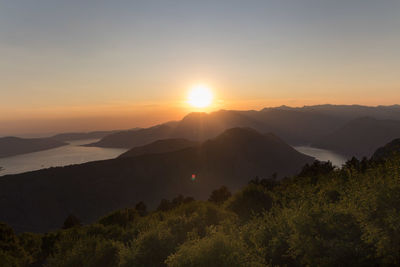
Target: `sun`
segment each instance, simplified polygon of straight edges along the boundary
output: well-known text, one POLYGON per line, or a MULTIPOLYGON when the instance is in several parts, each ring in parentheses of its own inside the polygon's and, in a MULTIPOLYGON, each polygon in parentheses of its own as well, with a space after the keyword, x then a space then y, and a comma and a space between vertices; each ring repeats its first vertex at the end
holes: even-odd
POLYGON ((208 107, 212 104, 213 100, 213 94, 211 90, 208 86, 202 85, 196 85, 191 88, 189 92, 187 101, 189 105, 193 107, 200 108, 204 108, 208 107))

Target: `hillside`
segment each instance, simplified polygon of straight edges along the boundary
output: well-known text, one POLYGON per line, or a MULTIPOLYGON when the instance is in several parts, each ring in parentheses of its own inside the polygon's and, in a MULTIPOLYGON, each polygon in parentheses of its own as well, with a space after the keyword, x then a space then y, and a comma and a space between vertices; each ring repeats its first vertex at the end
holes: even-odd
POLYGON ((321 138, 312 145, 317 147, 331 150, 349 156, 355 156, 360 158, 364 156, 369 157, 373 154, 376 149, 396 138, 400 137, 400 121, 392 120, 380 120, 369 117, 362 118, 359 118, 351 121, 341 128, 334 132, 321 138))
POLYGON ((29 138, 7 137, 2 137, 0 140, 0 157, 6 157, 29 153, 50 149, 62 146, 67 145, 67 143, 50 138, 29 138))
POLYGON ((292 107, 284 106, 273 108, 267 108, 263 110, 278 110, 297 111, 317 113, 344 119, 348 121, 358 118, 363 117, 373 117, 377 119, 388 120, 398 120, 400 117, 400 105, 380 106, 373 106, 351 105, 338 105, 327 104, 323 105, 317 105, 298 107, 292 107))
POLYGON ((225 185, 235 191, 256 176, 269 178, 276 172, 279 177, 296 174, 305 164, 314 161, 311 157, 301 154, 272 134, 263 135, 251 129, 237 128, 226 131, 214 139, 204 142, 200 146, 167 153, 142 155, 134 157, 128 157, 57 168, 53 168, 16 175, 3 176, 0 180, 0 221, 5 221, 20 231, 24 230, 41 231, 57 228, 69 213, 75 214, 85 222, 90 222, 112 210, 131 206, 138 201, 144 201, 153 209, 162 198, 170 198, 178 194, 188 195, 203 200, 212 189, 225 185), (192 181, 192 174, 196 174, 196 179, 192 181))
POLYGON ((94 143, 88 144, 86 146, 106 147, 125 148, 131 148, 148 144, 157 140, 170 138, 171 134, 174 128, 168 124, 164 124, 148 128, 136 130, 123 131, 111 134, 106 136, 99 141, 94 143))
POLYGON ((61 141, 68 141, 79 140, 100 139, 106 136, 116 132, 121 132, 117 130, 113 131, 103 131, 85 132, 81 132, 63 133, 52 136, 52 138, 61 141))
POLYGON ((200 143, 192 141, 191 141, 184 139, 162 139, 164 140, 159 140, 154 142, 147 145, 137 147, 133 148, 119 156, 120 158, 137 156, 147 154, 155 154, 160 153, 171 152, 181 150, 183 149, 197 146, 200 143))
MULTIPOLYGON (((249 266, 253 267, 276 266, 398 266, 400 262, 399 224, 400 220, 400 181, 398 177, 400 170, 400 157, 390 157, 386 161, 362 160, 350 160, 340 170, 327 163, 316 162, 304 168, 299 175, 279 181, 254 179, 232 195, 226 187, 210 189, 208 201, 201 201, 185 196, 177 196, 161 202, 156 211, 146 210, 146 203, 138 202, 125 209, 116 210, 96 219, 92 224, 82 225, 76 214, 69 215, 57 230, 43 234, 22 233, 16 235, 9 226, 0 223, 1 255, 4 266, 51 266, 120 267, 143 266, 177 267, 216 266, 249 266)), ((232 131, 223 138, 237 139, 232 131)))
MULTIPOLYGON (((317 106, 306 106, 299 108, 294 108, 285 106, 270 108, 265 108, 259 111, 252 110, 246 111, 224 110, 208 113, 191 113, 187 115, 181 120, 176 122, 163 124, 137 131, 126 131, 112 134, 105 137, 97 143, 89 144, 91 146, 107 147, 130 148, 145 145, 160 139, 182 138, 194 141, 203 141, 216 136, 227 129, 235 127, 250 127, 264 133, 268 132, 272 132, 276 134, 286 142, 292 145, 306 145, 323 143, 322 141, 328 137, 333 146, 341 146, 340 141, 337 142, 329 136, 335 135, 337 131, 344 127, 352 121, 364 117, 369 117, 381 120, 398 120, 400 117, 400 106, 384 106, 372 107, 353 105, 319 105, 317 106)), ((362 155, 366 152, 361 146, 359 150, 355 149, 348 152, 352 154, 362 155)), ((376 130, 384 131, 386 126, 376 124, 376 130)))
POLYGON ((380 148, 376 150, 372 157, 373 159, 378 160, 382 160, 390 158, 397 154, 398 156, 400 153, 400 138, 398 138, 391 141, 391 142, 380 148))
POLYGON ((157 140, 182 138, 194 141, 203 141, 216 136, 229 128, 238 127, 251 127, 261 131, 265 131, 268 129, 263 123, 259 122, 252 118, 235 111, 222 111, 213 112, 209 114, 205 113, 191 113, 185 116, 181 121, 163 124, 148 128, 135 131, 126 131, 112 134, 105 137, 98 142, 87 145, 89 146, 110 147, 127 148, 131 148, 148 144, 157 140))

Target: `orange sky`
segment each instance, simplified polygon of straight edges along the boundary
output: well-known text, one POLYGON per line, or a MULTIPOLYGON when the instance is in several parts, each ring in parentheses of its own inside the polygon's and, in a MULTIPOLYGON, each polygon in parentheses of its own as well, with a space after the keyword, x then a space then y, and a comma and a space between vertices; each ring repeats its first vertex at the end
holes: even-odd
POLYGON ((117 129, 148 126, 161 122, 179 119, 191 111, 199 111, 186 105, 185 100, 189 87, 199 83, 207 84, 214 90, 215 100, 213 107, 205 111, 224 109, 259 109, 270 106, 298 106, 329 103, 336 104, 388 105, 400 103, 400 34, 400 1, 385 0, 379 1, 241 1, 237 0, 203 1, 156 0, 152 1, 99 1, 95 6, 85 1, 17 1, 7 0, 2 2, 0 16, 0 135, 117 129))

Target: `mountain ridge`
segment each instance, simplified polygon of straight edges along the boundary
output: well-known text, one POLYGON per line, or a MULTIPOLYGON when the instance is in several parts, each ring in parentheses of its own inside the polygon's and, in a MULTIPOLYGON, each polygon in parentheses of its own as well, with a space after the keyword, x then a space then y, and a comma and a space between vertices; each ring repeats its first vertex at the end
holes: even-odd
POLYGON ((306 163, 310 163, 315 159, 298 152, 276 137, 261 134, 253 130, 245 129, 237 129, 230 133, 231 139, 226 141, 226 137, 216 138, 203 142, 200 146, 186 148, 177 151, 155 154, 148 154, 53 168, 16 175, 7 175, 0 178, 0 207, 3 211, 0 215, 0 221, 4 221, 21 231, 27 230, 46 231, 58 227, 69 213, 75 214, 85 222, 90 222, 103 215, 113 210, 131 206, 140 201, 144 201, 150 207, 154 208, 162 198, 170 198, 179 194, 191 196, 200 199, 205 199, 212 190, 225 184, 234 191, 256 176, 268 178, 277 173, 279 178, 297 173, 306 163), (26 229, 22 225, 30 225, 32 229, 26 229), (192 174, 196 175, 195 181, 191 180, 192 174))

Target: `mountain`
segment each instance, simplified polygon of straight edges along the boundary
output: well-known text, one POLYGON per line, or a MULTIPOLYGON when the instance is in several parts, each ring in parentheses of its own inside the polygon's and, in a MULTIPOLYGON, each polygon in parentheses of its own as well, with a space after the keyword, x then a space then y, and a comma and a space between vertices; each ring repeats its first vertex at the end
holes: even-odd
POLYGON ((348 121, 358 118, 363 117, 373 117, 377 119, 388 120, 399 120, 400 116, 400 105, 382 106, 373 106, 351 105, 336 105, 327 104, 323 105, 318 105, 299 107, 290 107, 284 106, 272 108, 267 108, 263 110, 278 110, 297 111, 317 113, 319 114, 331 116, 338 118, 344 119, 348 121))
POLYGON ((373 153, 372 159, 377 160, 386 159, 391 157, 395 154, 400 154, 400 138, 398 138, 393 140, 384 146, 377 149, 374 154, 373 153))
POLYGON ((185 148, 194 147, 198 145, 199 143, 198 142, 190 141, 186 139, 182 139, 176 138, 178 139, 165 139, 156 141, 147 145, 137 147, 133 148, 119 156, 120 158, 125 157, 130 157, 142 155, 147 154, 155 154, 160 153, 171 152, 181 150, 185 148))
POLYGON ((262 122, 244 112, 229 110, 219 110, 221 111, 212 112, 208 114, 199 112, 190 113, 177 123, 172 135, 176 137, 186 138, 186 139, 202 141, 215 137, 228 129, 236 127, 248 127, 256 129, 261 132, 268 131, 270 128, 262 122))
POLYGON ((400 121, 392 120, 380 120, 369 117, 364 117, 353 120, 349 122, 341 128, 322 138, 313 144, 313 146, 326 149, 332 150, 345 155, 350 156, 362 157, 364 156, 369 157, 374 153, 376 149, 396 138, 400 137, 400 121))
POLYGON ((15 156, 16 155, 34 152, 45 150, 62 146, 67 145, 67 143, 50 138, 29 138, 7 137, 2 137, 0 140, 0 158, 3 157, 15 156))
POLYGON ((116 130, 114 131, 104 131, 84 132, 63 133, 52 136, 52 138, 61 141, 83 140, 88 139, 100 139, 106 136, 116 132, 121 132, 116 130))
POLYGON ((292 145, 307 145, 311 143, 321 136, 328 134, 342 126, 346 123, 345 119, 338 117, 333 114, 325 114, 318 111, 310 110, 301 108, 301 109, 282 107, 276 108, 267 108, 257 112, 251 112, 247 111, 246 114, 268 126, 268 131, 273 132, 292 145))
MULTIPOLYGON (((276 134, 286 142, 294 146, 315 144, 323 148, 332 149, 347 156, 371 155, 376 148, 389 140, 385 138, 372 140, 374 144, 370 147, 364 146, 365 142, 357 146, 353 145, 347 148, 346 137, 336 138, 335 136, 357 120, 366 117, 381 121, 399 121, 400 115, 400 105, 371 107, 355 105, 319 105, 294 108, 285 106, 270 108, 265 108, 259 111, 252 110, 246 111, 222 110, 209 113, 190 113, 181 120, 176 122, 159 125, 137 131, 126 131, 108 135, 98 142, 89 144, 90 146, 128 148, 145 145, 160 139, 182 138, 194 141, 203 141, 216 136, 227 129, 235 127, 250 127, 262 132, 272 132, 276 134)), ((386 131, 385 123, 374 123, 373 132, 386 131)), ((349 134, 354 134, 349 129, 349 134)), ((358 132, 354 128, 354 133, 358 132)), ((393 136, 389 133, 388 137, 393 136)))
POLYGON ((97 142, 85 145, 86 146, 106 147, 125 148, 131 148, 143 145, 148 144, 157 140, 170 138, 173 128, 170 124, 163 124, 152 127, 143 129, 135 130, 131 130, 114 133, 106 136, 97 142))
POLYGON ((71 212, 86 222, 91 222, 97 218, 113 210, 132 206, 140 200, 153 209, 163 197, 169 199, 179 194, 205 200, 211 191, 224 185, 235 191, 256 176, 267 178, 276 173, 281 177, 294 174, 300 170, 304 164, 312 162, 313 158, 300 153, 272 134, 265 135, 248 128, 235 128, 226 131, 215 138, 204 142, 197 146, 171 152, 119 158, 63 167, 53 168, 21 174, 4 176, 0 180, 0 221, 5 221, 19 231, 45 231, 58 228, 71 212), (191 178, 194 173, 197 177, 193 182, 191 178))
POLYGON ((108 147, 131 148, 138 146, 145 145, 160 139, 182 138, 194 141, 203 141, 216 136, 229 128, 238 127, 251 127, 261 131, 265 131, 269 128, 257 120, 239 112, 222 110, 210 113, 211 114, 196 112, 198 113, 191 113, 184 117, 181 121, 177 122, 163 124, 148 128, 135 131, 125 131, 109 135, 96 143, 88 144, 88 146, 108 147))

